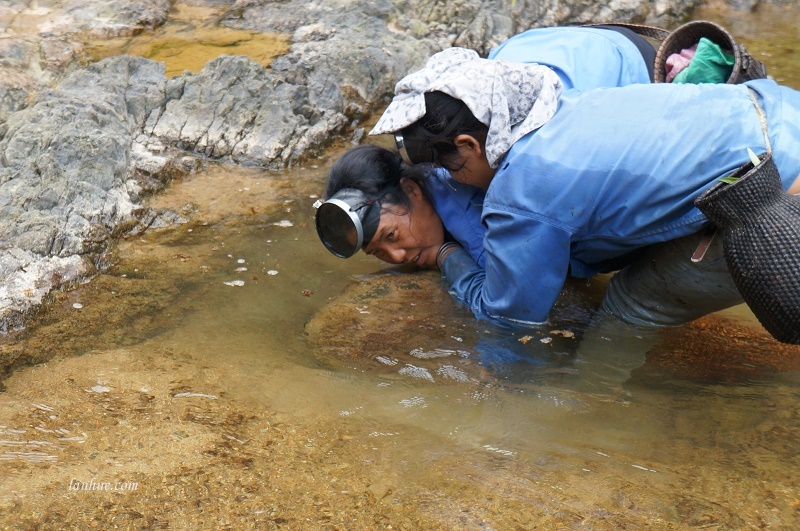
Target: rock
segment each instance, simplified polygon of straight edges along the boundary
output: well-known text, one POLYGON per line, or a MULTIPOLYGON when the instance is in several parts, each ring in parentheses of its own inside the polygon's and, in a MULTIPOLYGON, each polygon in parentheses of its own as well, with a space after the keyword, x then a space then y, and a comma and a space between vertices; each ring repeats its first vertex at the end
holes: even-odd
MULTIPOLYGON (((45 291, 59 286, 59 282, 49 281, 53 264, 58 264, 60 279, 71 280, 86 274, 85 262, 94 263, 103 255, 114 228, 131 220, 137 207, 127 185, 131 175, 131 148, 133 138, 152 109, 163 104, 165 82, 162 65, 143 59, 122 57, 102 62, 71 75, 58 87, 43 94, 34 105, 9 117, 6 133, 0 144, 4 156, 0 166, 0 258, 8 263, 14 255, 25 255, 26 279, 36 272, 46 276, 36 289, 45 291)), ((19 322, 18 316, 40 303, 42 298, 38 291, 26 302, 17 289, 16 295, 4 298, 0 306, 0 323, 19 322)), ((3 286, 15 281, 6 269, 0 277, 3 286)))
POLYGON ((795 372, 800 370, 800 346, 783 344, 775 340, 761 328, 747 325, 725 316, 712 314, 677 328, 662 332, 660 342, 647 353, 647 364, 637 371, 641 377, 649 377, 654 382, 663 381, 664 375, 701 382, 712 381, 735 385, 768 378, 777 373, 795 372))
POLYGON ((8 310, 25 309, 41 304, 45 296, 53 289, 81 278, 86 278, 95 272, 95 268, 88 260, 77 255, 65 257, 41 257, 32 253, 16 250, 0 253, 0 278, 4 279, 0 287, 0 307, 6 311, 0 314, 0 334, 22 327, 24 312, 19 311, 15 312, 8 310))
POLYGON ((0 122, 4 121, 11 113, 27 107, 37 92, 55 84, 77 68, 82 55, 86 39, 108 38, 135 35, 146 29, 153 29, 166 21, 171 5, 170 0, 75 0, 48 2, 46 6, 6 0, 0 3, 0 122))

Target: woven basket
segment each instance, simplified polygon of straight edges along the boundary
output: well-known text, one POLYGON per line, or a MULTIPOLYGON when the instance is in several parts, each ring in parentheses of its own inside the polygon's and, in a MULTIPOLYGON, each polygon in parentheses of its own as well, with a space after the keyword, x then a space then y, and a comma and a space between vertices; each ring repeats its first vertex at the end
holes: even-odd
POLYGON ((734 184, 717 183, 696 199, 695 204, 720 231, 726 262, 737 288, 748 305, 765 329, 778 340, 785 343, 800 344, 800 198, 784 192, 778 171, 771 156, 765 153, 759 157, 761 161, 758 166, 748 163, 737 170, 731 177, 740 177, 734 184))
POLYGON ((680 26, 664 39, 657 52, 655 61, 654 82, 661 83, 666 82, 666 61, 669 56, 697 44, 702 37, 707 38, 719 46, 725 51, 733 55, 735 60, 731 74, 726 83, 735 84, 754 79, 766 78, 766 66, 752 57, 741 44, 737 44, 729 32, 719 25, 708 21, 693 21, 680 26))

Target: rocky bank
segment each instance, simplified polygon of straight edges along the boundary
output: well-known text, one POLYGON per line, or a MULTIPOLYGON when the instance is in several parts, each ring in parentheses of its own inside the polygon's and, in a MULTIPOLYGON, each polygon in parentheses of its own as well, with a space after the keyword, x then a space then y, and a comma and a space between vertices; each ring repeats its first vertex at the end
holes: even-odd
POLYGON ((701 0, 635 0, 542 2, 533 0, 503 1, 379 0, 367 3, 350 0, 231 1, 105 0, 0 1, 0 261, 0 333, 23 327, 27 318, 45 303, 51 290, 89 279, 114 261, 114 243, 119 236, 182 221, 181 213, 144 208, 140 200, 209 159, 279 170, 317 154, 336 138, 362 139, 360 124, 388 101, 396 81, 436 51, 455 44, 483 52, 517 32, 531 27, 596 22, 635 22, 669 27, 689 15, 701 0), (165 24, 178 5, 202 6, 217 25, 253 32, 275 34, 288 41, 289 49, 267 67, 245 56, 224 55, 208 63, 202 71, 167 78, 163 63, 122 54, 91 63, 85 49, 93 40, 136 36, 165 24))

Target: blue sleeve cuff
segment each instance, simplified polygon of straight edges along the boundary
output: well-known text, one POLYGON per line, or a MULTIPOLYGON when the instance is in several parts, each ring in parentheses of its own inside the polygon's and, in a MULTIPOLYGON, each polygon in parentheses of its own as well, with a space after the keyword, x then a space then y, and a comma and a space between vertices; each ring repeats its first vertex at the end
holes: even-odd
POLYGON ((441 275, 447 286, 450 287, 457 281, 471 274, 482 273, 483 269, 476 263, 467 251, 462 248, 455 248, 448 254, 441 267, 441 275))

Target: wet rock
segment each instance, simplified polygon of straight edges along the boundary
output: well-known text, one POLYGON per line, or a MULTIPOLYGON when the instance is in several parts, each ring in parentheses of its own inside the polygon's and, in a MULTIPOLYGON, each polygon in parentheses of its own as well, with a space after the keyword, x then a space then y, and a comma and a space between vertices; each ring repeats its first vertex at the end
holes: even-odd
MULTIPOLYGON (((0 308, 25 308, 40 304, 52 289, 91 275, 96 270, 89 261, 77 255, 65 257, 50 256, 43 258, 20 249, 0 253, 0 278, 4 279, 0 287, 0 308)), ((11 329, 23 326, 21 312, 8 312, 0 322, 0 333, 6 333, 11 329)))
POLYGON ((593 279, 591 285, 576 279, 568 281, 545 325, 525 330, 499 330, 474 319, 471 313, 458 306, 441 288, 436 272, 420 272, 412 274, 384 274, 360 280, 318 311, 305 327, 309 349, 323 366, 339 371, 356 370, 390 382, 400 380, 409 385, 488 385, 528 389, 532 384, 573 388, 580 382, 596 396, 603 395, 615 400, 624 396, 611 394, 606 382, 615 382, 618 386, 645 383, 656 387, 674 379, 734 383, 757 380, 800 368, 800 347, 779 344, 758 328, 715 314, 686 325, 656 333, 622 327, 597 327, 597 309, 605 288, 603 278, 593 279))
POLYGON ((215 528, 256 529, 327 527, 333 529, 533 529, 545 522, 548 529, 571 529, 581 525, 599 529, 646 528, 654 519, 651 505, 630 513, 593 518, 588 513, 598 502, 588 494, 567 501, 554 497, 540 485, 571 482, 582 486, 579 493, 608 493, 626 478, 616 471, 604 484, 549 469, 536 462, 502 459, 502 454, 474 450, 469 444, 447 442, 432 429, 419 429, 401 420, 381 419, 378 423, 317 412, 312 416, 282 413, 270 404, 241 399, 228 393, 230 367, 197 362, 189 351, 152 345, 96 351, 91 356, 55 361, 47 372, 23 371, 0 397, 1 474, 3 522, 16 529, 63 528, 65 522, 81 529, 197 529, 200 522, 213 520, 215 528), (80 490, 109 481, 118 492, 80 490))
POLYGON ((455 359, 462 343, 451 336, 460 337, 464 332, 460 327, 467 317, 439 286, 438 274, 431 272, 412 275, 395 275, 377 276, 352 286, 332 303, 324 306, 306 326, 309 341, 320 360, 330 364, 362 360, 377 360, 376 368, 393 366, 392 360, 406 362, 419 361, 424 358, 411 354, 417 350, 424 351, 438 349, 452 353, 455 359))
MULTIPOLYGON (((0 254, 0 273, 10 271, 6 282, 0 285, 0 305, 7 307, 20 306, 27 301, 46 298, 50 304, 48 312, 36 315, 34 326, 28 326, 22 331, 3 337, 0 343, 0 382, 17 367, 45 362, 55 357, 69 357, 85 353, 101 343, 135 345, 175 326, 186 313, 181 307, 180 291, 190 288, 196 280, 191 274, 176 278, 164 269, 169 267, 169 257, 163 247, 151 246, 135 263, 121 272, 110 267, 111 274, 97 272, 89 261, 77 256, 45 259, 18 251, 0 254), (93 281, 80 289, 80 299, 76 298, 78 291, 52 293, 51 289, 92 275, 93 281)), ((11 314, 5 320, 6 332, 31 321, 21 321, 21 314, 11 314)))

